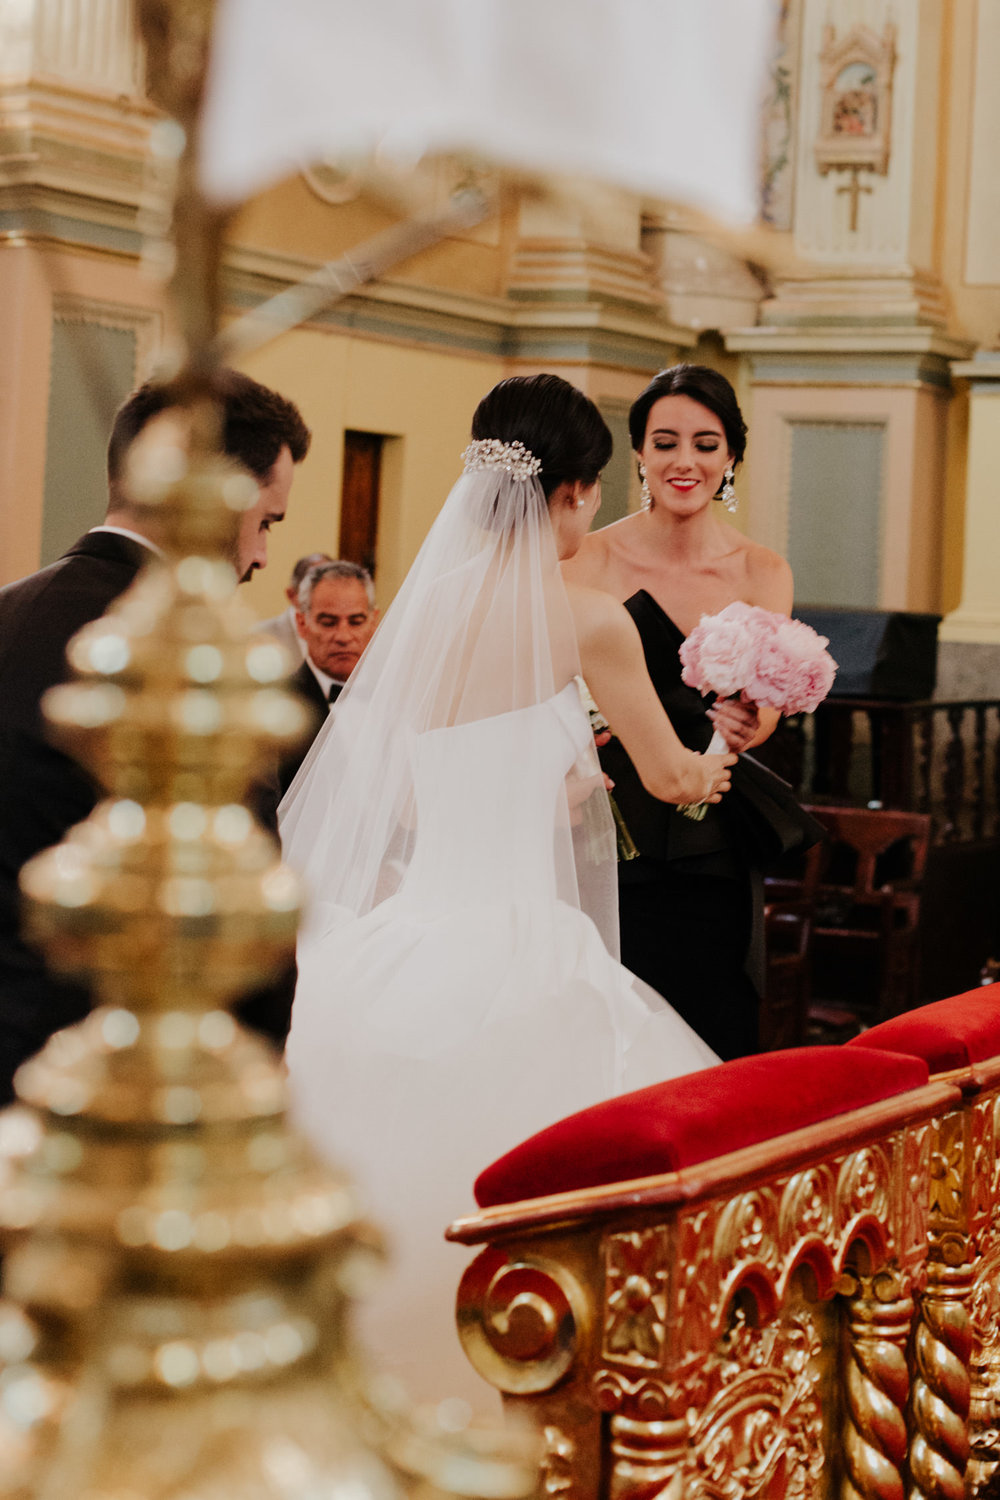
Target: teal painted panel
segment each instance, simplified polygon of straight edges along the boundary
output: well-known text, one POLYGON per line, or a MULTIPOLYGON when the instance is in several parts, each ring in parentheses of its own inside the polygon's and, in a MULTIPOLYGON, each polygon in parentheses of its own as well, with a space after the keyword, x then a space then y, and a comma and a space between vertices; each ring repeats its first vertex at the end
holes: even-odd
POLYGON ((77 321, 57 319, 53 323, 42 530, 41 562, 43 566, 61 556, 87 529, 102 522, 107 508, 106 447, 115 410, 133 388, 136 362, 136 336, 133 330, 77 321))
POLYGON ((592 527, 598 529, 628 514, 631 477, 634 461, 628 432, 627 407, 617 407, 599 403, 601 413, 613 435, 614 447, 612 457, 602 473, 602 503, 592 527))
POLYGON ((883 423, 793 422, 791 426, 788 557, 794 574, 796 603, 867 608, 879 606, 881 522, 885 428, 883 423))

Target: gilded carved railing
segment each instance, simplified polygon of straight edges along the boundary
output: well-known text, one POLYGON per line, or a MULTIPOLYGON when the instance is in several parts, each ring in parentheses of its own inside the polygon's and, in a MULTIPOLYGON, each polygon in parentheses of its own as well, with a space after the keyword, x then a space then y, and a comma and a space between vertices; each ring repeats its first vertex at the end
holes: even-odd
POLYGON ((659 1177, 496 1206, 452 1227, 454 1239, 487 1245, 469 1269, 459 1291, 458 1324, 474 1367, 502 1391, 508 1408, 525 1411, 546 1437, 545 1492, 568 1500, 650 1500, 654 1496, 862 1496, 869 1500, 900 1500, 907 1487, 911 1392, 921 1411, 912 1453, 916 1494, 931 1494, 916 1475, 946 1462, 942 1404, 958 1415, 940 1350, 947 1339, 962 1358, 943 1278, 923 1305, 935 1342, 911 1376, 910 1334, 927 1264, 934 1121, 960 1097, 951 1084, 934 1083, 891 1100, 659 1177))
MULTIPOLYGON (((992 1500, 1000 1491, 1000 984, 895 1017, 847 1046, 850 1058, 889 1052, 926 1065, 933 1076, 928 1087, 663 1175, 497 1203, 451 1229, 455 1239, 487 1246, 466 1273, 459 1294, 458 1321, 470 1360, 545 1435, 547 1493, 568 1500, 650 1500, 654 1497, 864 1496, 876 1500, 992 1500)), ((507 1158, 552 1186, 577 1153, 579 1125, 553 1128, 507 1158)), ((739 1106, 739 1076, 727 1065, 710 1129, 739 1106)), ((665 1102, 638 1095, 634 1131, 665 1102)), ((685 1080, 676 1080, 669 1103, 675 1113, 683 1108, 685 1080)))

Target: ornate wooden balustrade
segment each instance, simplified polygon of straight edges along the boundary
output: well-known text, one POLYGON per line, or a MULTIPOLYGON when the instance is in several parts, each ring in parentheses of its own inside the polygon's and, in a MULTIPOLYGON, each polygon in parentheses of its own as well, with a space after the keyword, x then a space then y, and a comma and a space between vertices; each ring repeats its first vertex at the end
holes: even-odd
POLYGON ((845 697, 826 701, 811 721, 802 715, 786 721, 759 753, 764 761, 793 784, 803 801, 859 806, 871 805, 930 814, 932 821, 932 843, 923 889, 921 928, 934 936, 921 942, 921 999, 935 1000, 972 986, 990 960, 1000 959, 1000 912, 993 892, 1000 882, 1000 699, 908 702, 845 697))
MULTIPOLYGON (((459 1293, 459 1327, 472 1364, 545 1432, 544 1494, 564 1500, 650 1500, 655 1497, 843 1496, 901 1500, 908 1485, 908 1343, 930 1243, 928 1183, 941 1120, 962 1112, 961 1091, 950 1079, 924 1083, 926 1064, 898 1056, 919 1071, 886 1072, 884 1052, 819 1047, 746 1059, 602 1104, 533 1138, 484 1173, 476 1187, 483 1212, 452 1227, 452 1238, 487 1246, 468 1269, 459 1293)), ((926 1442, 928 1468, 944 1463, 937 1427, 942 1340, 934 1337, 919 1398, 929 1415, 917 1426, 910 1463, 918 1474, 926 1442)), ((944 1279, 934 1294, 946 1303, 951 1285, 944 1279)), ((944 1409, 960 1424, 957 1397, 944 1409)), ((925 1299, 925 1325, 938 1307, 925 1299)), ((957 1467, 957 1437, 948 1452, 957 1467)))
POLYGON ((905 702, 864 698, 829 699, 816 713, 811 724, 804 714, 788 719, 762 757, 789 781, 806 801, 823 800, 844 805, 878 803, 887 808, 930 813, 937 841, 944 843, 1000 837, 1000 699, 905 702))

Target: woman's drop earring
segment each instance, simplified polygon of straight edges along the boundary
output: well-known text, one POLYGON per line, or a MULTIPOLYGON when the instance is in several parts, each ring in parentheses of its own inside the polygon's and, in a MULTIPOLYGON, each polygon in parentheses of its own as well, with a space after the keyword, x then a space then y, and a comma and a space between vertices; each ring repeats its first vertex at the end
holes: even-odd
POLYGON ((638 469, 641 480, 641 508, 644 510, 651 510, 653 502, 651 493, 646 476, 646 469, 644 464, 640 463, 638 469))
POLYGON ((731 463, 724 472, 724 483, 720 493, 720 497, 727 511, 732 514, 737 510, 739 501, 733 485, 734 467, 731 463))

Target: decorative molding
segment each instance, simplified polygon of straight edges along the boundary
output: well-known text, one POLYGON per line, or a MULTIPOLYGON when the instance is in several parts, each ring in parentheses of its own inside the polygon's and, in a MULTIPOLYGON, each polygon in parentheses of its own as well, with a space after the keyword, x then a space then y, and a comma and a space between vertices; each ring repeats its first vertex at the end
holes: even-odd
POLYGON ((630 251, 580 238, 566 236, 550 238, 520 238, 515 248, 508 277, 508 296, 515 301, 572 297, 577 300, 608 300, 645 308, 656 308, 663 302, 656 283, 652 258, 641 251, 630 251))
POLYGON ((88 324, 129 331, 135 336, 136 353, 133 380, 137 386, 151 375, 163 341, 163 316, 160 311, 94 299, 69 293, 56 293, 53 297, 52 319, 57 322, 88 324))
POLYGON ((797 118, 799 107, 799 60, 802 0, 780 0, 775 49, 771 60, 770 89, 765 101, 763 115, 763 159, 761 182, 761 219, 781 231, 791 230, 793 223, 797 118))
POLYGON ((750 356, 754 384, 925 387, 950 393, 954 361, 966 360, 973 346, 969 341, 951 337, 939 328, 923 325, 860 326, 833 320, 826 327, 814 324, 807 327, 774 323, 734 331, 725 335, 726 349, 750 356))
POLYGON ((27 9, 23 25, 31 27, 31 75, 51 77, 76 84, 88 91, 103 91, 115 97, 144 98, 144 56, 135 25, 133 0, 35 0, 34 6, 27 9))
POLYGON ((856 26, 838 42, 834 25, 825 24, 819 61, 821 109, 820 125, 813 155, 821 175, 833 170, 870 171, 884 176, 889 168, 892 109, 892 83, 896 56, 896 26, 887 22, 880 38, 869 26, 856 26))
POLYGON ((664 310, 670 322, 697 332, 704 329, 725 330, 756 324, 765 288, 745 262, 718 246, 661 217, 649 215, 643 221, 642 244, 655 266, 664 310))

